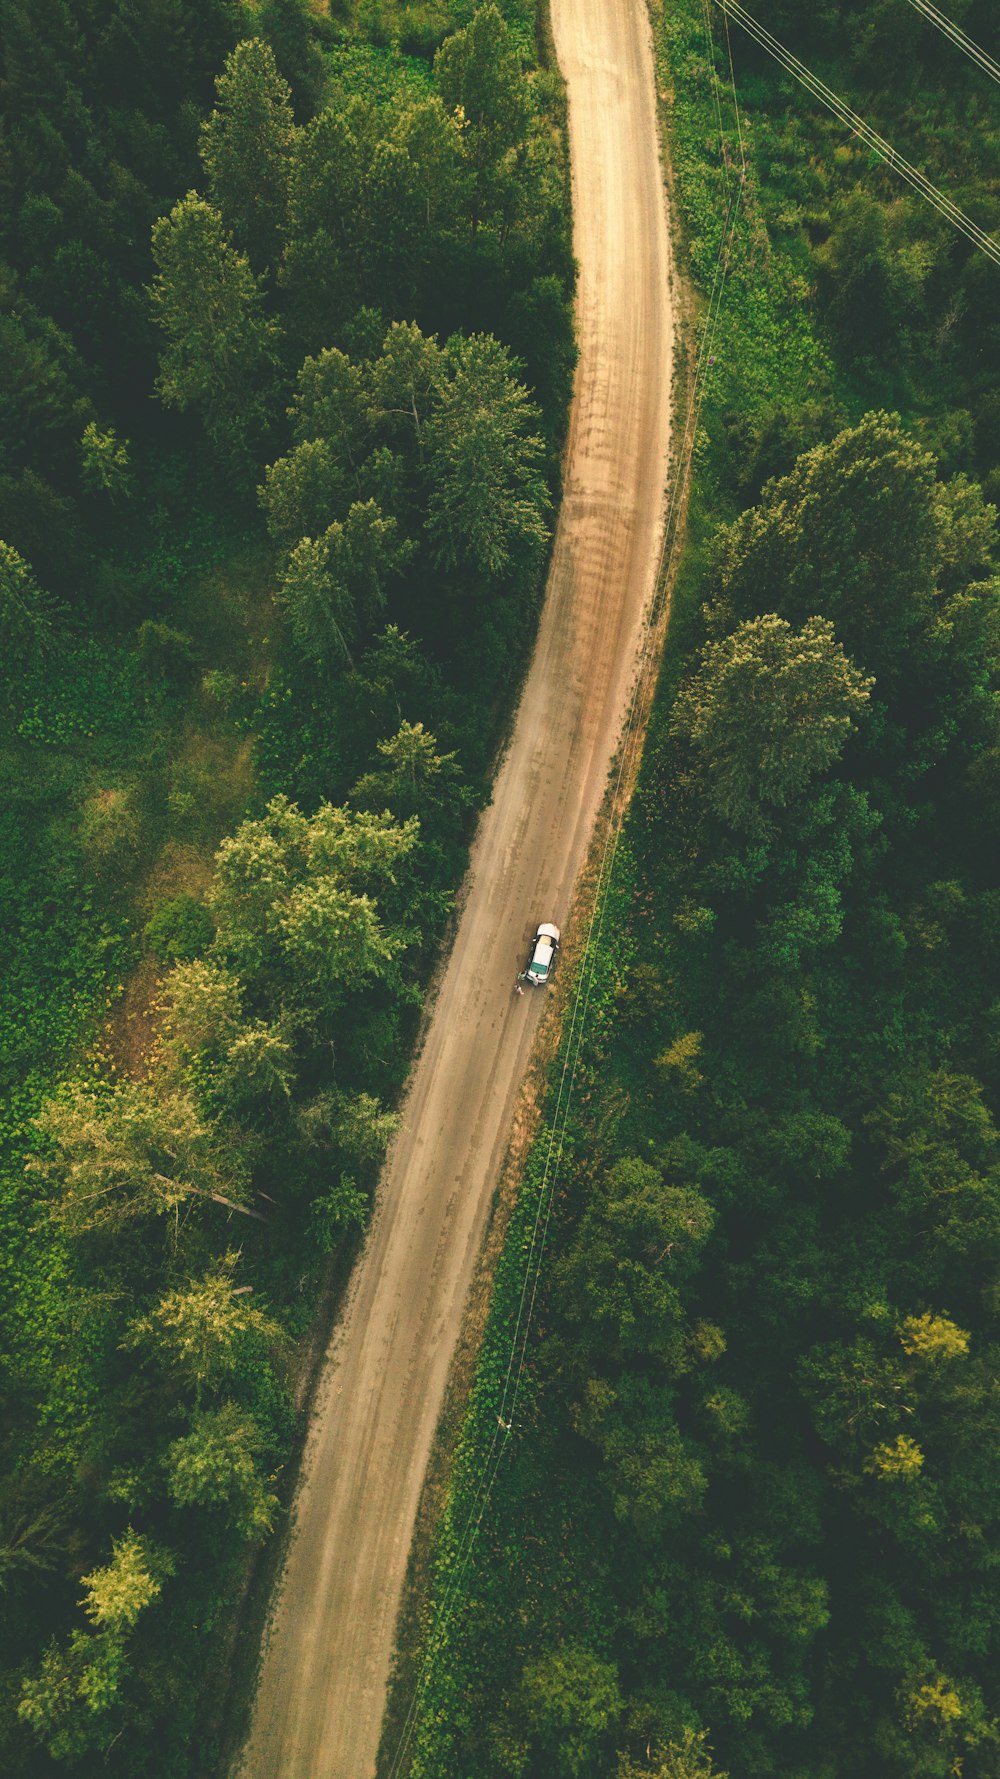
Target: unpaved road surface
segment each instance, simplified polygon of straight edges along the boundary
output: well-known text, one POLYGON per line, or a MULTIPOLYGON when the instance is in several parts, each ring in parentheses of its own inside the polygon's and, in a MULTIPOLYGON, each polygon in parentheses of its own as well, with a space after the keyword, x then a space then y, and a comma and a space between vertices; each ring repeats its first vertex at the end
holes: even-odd
POLYGON ((266 1651, 242 1773, 248 1779, 369 1779, 374 1772, 397 1615, 418 1502, 471 1277, 545 991, 511 992, 535 923, 565 922, 625 713, 657 560, 666 469, 672 344, 667 226, 657 139, 652 50, 643 0, 553 0, 553 28, 569 95, 580 353, 562 507, 543 617, 510 748, 474 846, 467 900, 380 1190, 375 1216, 322 1377, 297 1501, 293 1539, 266 1651))

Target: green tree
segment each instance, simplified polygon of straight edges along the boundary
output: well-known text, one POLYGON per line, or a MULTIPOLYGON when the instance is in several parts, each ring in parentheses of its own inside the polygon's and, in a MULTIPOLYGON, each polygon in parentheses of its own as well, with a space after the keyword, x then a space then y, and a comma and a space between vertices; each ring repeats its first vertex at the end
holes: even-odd
POLYGON ((551 1764, 549 1770, 568 1779, 576 1779, 594 1766, 622 1714, 623 1705, 616 1666, 583 1645, 567 1644, 549 1651, 525 1665, 520 1689, 522 1710, 529 1733, 551 1764))
POLYGON ((765 835, 772 814, 799 798, 812 777, 833 765, 868 705, 872 684, 849 662, 827 619, 809 618, 797 634, 785 620, 769 615, 743 623, 730 635, 706 646, 698 674, 680 690, 671 717, 671 732, 689 745, 705 800, 727 825, 753 836, 765 835))
POLYGON ((89 421, 81 438, 81 465, 85 483, 95 492, 108 495, 112 501, 129 494, 132 486, 128 443, 120 440, 112 428, 100 431, 95 421, 89 421))
POLYGON ((211 900, 219 923, 220 943, 251 979, 264 979, 282 996, 290 993, 300 1010, 320 1004, 327 1012, 368 980, 384 976, 407 942, 405 935, 382 924, 373 893, 394 882, 396 869, 417 843, 418 823, 396 824, 387 814, 354 813, 325 804, 309 819, 285 798, 273 799, 263 820, 246 822, 221 847, 211 900))
POLYGON ((358 1183, 358 1175, 371 1181, 400 1122, 399 1115, 386 1110, 375 1097, 364 1092, 353 1096, 335 1089, 326 1089, 297 1110, 296 1128, 305 1161, 320 1187, 310 1206, 310 1226, 313 1237, 322 1252, 328 1251, 347 1229, 365 1227, 370 1207, 370 1192, 358 1183))
POLYGON ((173 1559, 130 1529, 122 1538, 114 1541, 112 1562, 81 1577, 85 1593, 82 1605, 87 1617, 97 1629, 119 1634, 133 1629, 140 1615, 160 1594, 164 1579, 173 1572, 173 1559))
POLYGON ((311 1202, 309 1223, 312 1238, 321 1254, 328 1253, 350 1230, 363 1230, 367 1224, 370 1208, 370 1196, 360 1189, 354 1176, 345 1174, 326 1182, 326 1189, 311 1202))
POLYGON ((190 1431, 170 1444, 164 1460, 170 1497, 178 1508, 222 1509, 244 1539, 263 1537, 271 1530, 279 1503, 262 1478, 259 1462, 264 1444, 255 1420, 230 1401, 216 1408, 196 1413, 190 1431))
POLYGON ((683 1367, 683 1338, 680 1289, 698 1263, 699 1251, 711 1234, 714 1218, 710 1204, 695 1187, 666 1184, 659 1169, 638 1159, 624 1158, 614 1165, 605 1183, 593 1193, 574 1241, 558 1270, 566 1307, 592 1349, 622 1357, 628 1354, 654 1354, 683 1367))
POLYGON ((918 308, 923 280, 930 263, 919 247, 913 250, 891 225, 892 212, 862 187, 856 187, 837 208, 829 238, 815 251, 828 295, 830 317, 849 349, 858 358, 871 358, 896 341, 903 323, 918 308))
POLYGON ((171 1554, 130 1530, 113 1543, 112 1562, 85 1575, 83 1607, 95 1630, 73 1630, 65 1649, 51 1643, 36 1673, 23 1680, 19 1714, 56 1760, 74 1763, 92 1748, 107 1748, 112 1738, 113 1715, 127 1669, 127 1640, 141 1615, 158 1598, 164 1582, 175 1570, 171 1554))
POLYGON ((224 1073, 225 1087, 229 1098, 235 1106, 248 1109, 256 1105, 271 1108, 291 1098, 295 1079, 295 1060, 292 1044, 283 1025, 258 1019, 245 1023, 226 1047, 224 1073))
POLYGON ((292 638, 302 654, 317 665, 324 666, 340 656, 352 670, 354 663, 351 648, 357 633, 356 615, 348 588, 334 573, 328 536, 304 537, 291 552, 278 587, 278 601, 287 616, 292 638))
POLYGON ((216 451, 243 462, 250 439, 262 429, 269 415, 276 363, 277 327, 265 314, 260 286, 245 257, 230 244, 219 212, 192 191, 153 226, 153 255, 158 270, 152 289, 153 313, 165 337, 156 387, 165 405, 199 411, 216 451))
POLYGON ((123 1644, 119 1637, 89 1634, 76 1629, 63 1649, 53 1642, 46 1651, 36 1671, 23 1679, 18 1714, 55 1761, 75 1764, 91 1749, 106 1749, 114 1736, 108 1720, 118 1699, 125 1664, 123 1644))
POLYGON ((329 32, 330 22, 326 15, 317 13, 307 0, 263 0, 255 11, 255 22, 260 32, 272 46, 279 71, 290 85, 297 116, 309 118, 318 109, 329 83, 326 63, 320 45, 329 32))
POLYGON ((960 473, 934 489, 934 508, 939 578, 946 591, 954 592, 972 582, 987 579, 995 570, 997 546, 997 506, 984 500, 981 486, 960 473))
POLYGON ((326 1089, 300 1109, 298 1121, 300 1132, 309 1146, 319 1148, 328 1157, 333 1151, 359 1168, 370 1170, 381 1162, 390 1141, 401 1122, 399 1115, 384 1108, 374 1096, 364 1092, 352 1095, 336 1089, 326 1089))
POLYGON ((920 1475, 924 1462, 924 1454, 920 1447, 910 1435, 899 1434, 894 1440, 881 1443, 874 1449, 865 1465, 866 1470, 882 1480, 893 1482, 910 1482, 920 1475))
POLYGON ((389 809, 397 819, 419 818, 423 837, 446 821, 450 827, 469 805, 472 796, 463 781, 455 752, 438 754, 436 738, 420 723, 412 724, 404 720, 394 735, 378 743, 379 765, 360 778, 350 792, 351 803, 357 808, 375 811, 389 809))
POLYGON ((240 41, 227 58, 224 72, 216 81, 217 105, 202 129, 200 151, 210 195, 235 243, 259 272, 277 263, 287 219, 291 157, 295 131, 288 84, 278 71, 271 45, 259 37, 240 41))
POLYGON ((910 1356, 929 1366, 935 1366, 966 1356, 969 1348, 969 1335, 946 1316, 927 1311, 919 1315, 906 1317, 900 1326, 899 1335, 904 1351, 910 1356))
POLYGON ((857 1453, 869 1446, 872 1439, 888 1433, 913 1410, 903 1369, 896 1356, 882 1352, 874 1340, 861 1336, 848 1343, 834 1342, 811 1349, 799 1363, 799 1376, 818 1434, 831 1449, 844 1453, 857 1453))
POLYGON ((27 562, 8 544, 0 542, 0 632, 3 648, 3 676, 14 684, 20 675, 38 663, 50 647, 53 633, 49 604, 39 587, 27 562))
POLYGON ((947 1289, 966 1289, 981 1267, 992 1268, 1000 1243, 1000 1138, 980 1083, 969 1075, 945 1069, 925 1071, 915 1069, 882 1094, 882 1102, 865 1120, 882 1153, 882 1167, 889 1180, 897 1213, 904 1216, 923 1254, 921 1284, 929 1291, 940 1281, 947 1289))
POLYGON ((29 1477, 11 1478, 5 1488, 4 1499, 0 1504, 0 1594, 17 1594, 28 1588, 34 1589, 42 1578, 53 1570, 65 1555, 67 1525, 59 1511, 49 1503, 39 1504, 31 1499, 29 1477))
POLYGON ((364 153, 353 127, 357 114, 349 107, 327 107, 298 134, 293 148, 290 187, 288 236, 280 279, 288 294, 293 333, 310 352, 326 346, 333 330, 355 311, 361 299, 350 247, 363 206, 364 153))
POLYGON ((436 338, 424 335, 415 323, 396 322, 388 329, 381 352, 372 369, 372 397, 382 425, 393 439, 404 443, 412 457, 421 456, 426 423, 437 406, 446 377, 447 360, 436 338))
POLYGON ((344 471, 336 452, 324 437, 303 441, 265 470, 265 480, 258 492, 266 513, 269 532, 277 541, 289 549, 300 539, 321 537, 345 499, 346 485, 344 471))
POLYGON ((214 959, 200 958, 177 963, 166 978, 167 1009, 165 1023, 168 1043, 182 1059, 189 1060, 202 1051, 224 1049, 237 1033, 242 1022, 242 996, 238 977, 214 959))
POLYGON ((366 982, 388 975, 390 966, 406 943, 405 936, 384 926, 372 897, 357 893, 331 875, 324 874, 309 877, 294 888, 277 922, 283 952, 302 989, 318 988, 328 1003, 359 991, 366 982))
POLYGON ((539 413, 518 378, 509 352, 490 336, 451 340, 446 348, 449 376, 425 430, 430 493, 427 512, 427 530, 435 562, 446 568, 466 567, 484 575, 498 576, 508 570, 517 551, 539 552, 548 537, 545 516, 551 503, 541 468, 545 447, 534 429, 539 413))
POLYGON ((619 1757, 618 1779, 729 1779, 729 1775, 714 1766, 706 1732, 686 1727, 679 1736, 651 1751, 648 1758, 636 1760, 624 1754, 619 1757))
POLYGON ((295 439, 300 443, 321 438, 339 462, 345 484, 350 471, 355 470, 364 456, 371 429, 369 378, 365 368, 356 364, 343 352, 335 348, 328 348, 313 356, 307 356, 297 374, 295 391, 289 411, 295 439))
POLYGON ((353 502, 343 522, 335 521, 318 540, 305 536, 291 553, 279 590, 279 599, 288 614, 292 635, 302 652, 319 664, 342 654, 353 668, 351 647, 363 629, 372 629, 384 606, 386 580, 400 572, 410 553, 407 541, 399 539, 396 519, 384 516, 375 501, 353 502))
POLYGON ((471 220, 474 232, 496 202, 504 162, 524 143, 530 111, 530 98, 519 55, 502 14, 492 2, 478 9, 468 26, 450 36, 438 52, 434 65, 435 79, 443 101, 459 120, 464 152, 474 176, 474 196, 471 220))
POLYGON ((232 1249, 216 1261, 203 1276, 167 1293, 150 1313, 131 1322, 126 1339, 126 1348, 150 1351, 171 1375, 192 1391, 198 1406, 206 1390, 218 1389, 231 1375, 241 1355, 254 1348, 278 1352, 284 1339, 277 1323, 233 1283, 240 1255, 232 1249))
POLYGON ((885 698, 901 676, 912 677, 913 661, 906 658, 920 632, 927 632, 934 620, 934 573, 938 558, 938 518, 934 459, 902 426, 898 416, 878 411, 799 458, 790 474, 766 486, 760 504, 720 531, 717 548, 721 619, 727 629, 743 618, 774 612, 797 626, 819 612, 832 623, 846 650, 864 670, 876 674, 879 696, 885 698))
POLYGON ((359 624, 366 629, 373 629, 384 609, 386 583, 403 571, 413 552, 409 543, 400 537, 396 518, 384 515, 375 500, 352 503, 344 520, 329 527, 326 536, 335 575, 349 588, 359 624))
POLYGON ((167 1001, 164 1025, 165 1077, 177 1077, 183 1085, 192 1063, 198 1062, 193 1074, 203 1089, 210 1083, 219 1105, 231 1111, 250 1111, 256 1106, 272 1111, 290 1097, 297 1071, 290 1024, 282 1017, 273 1022, 248 1017, 244 1011, 242 987, 236 975, 215 959, 198 959, 175 966, 164 982, 167 1001))
POLYGON ((249 1216, 259 1216, 236 1197, 246 1191, 245 1171, 237 1152, 200 1115, 191 1097, 180 1087, 165 1088, 157 1080, 122 1084, 109 1093, 95 1092, 79 1083, 46 1103, 37 1122, 48 1151, 32 1159, 29 1167, 53 1188, 52 1215, 75 1237, 94 1232, 115 1235, 136 1218, 169 1216, 175 1233, 179 1225, 181 1207, 194 1198, 206 1199, 249 1216))
POLYGON ((414 182, 420 203, 425 231, 445 232, 451 229, 467 203, 466 187, 468 182, 463 153, 463 124, 447 111, 438 95, 432 95, 404 109, 393 130, 393 142, 406 157, 414 172, 414 182))
MULTIPOLYGON (((613 1383, 603 1378, 590 1378, 572 1416, 577 1431, 596 1446, 602 1457, 601 1482, 608 1491, 615 1520, 627 1522, 642 1541, 652 1547, 662 1540, 666 1531, 676 1529, 701 1511, 708 1480, 698 1448, 678 1427, 673 1389, 639 1373, 625 1372, 613 1383)), ((719 1356, 709 1344, 709 1358, 719 1356)))

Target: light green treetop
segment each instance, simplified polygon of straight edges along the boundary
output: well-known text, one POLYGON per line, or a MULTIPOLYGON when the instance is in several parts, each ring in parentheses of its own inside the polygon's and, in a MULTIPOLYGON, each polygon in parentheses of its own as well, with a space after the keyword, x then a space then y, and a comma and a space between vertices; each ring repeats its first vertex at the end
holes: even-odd
POLYGON ((671 731, 689 743, 706 797, 717 814, 731 827, 751 835, 766 833, 769 815, 796 800, 814 776, 834 763, 867 707, 874 681, 863 676, 845 655, 827 619, 809 618, 798 633, 784 620, 771 614, 741 623, 735 631, 704 649, 700 671, 680 690, 671 718, 671 731))

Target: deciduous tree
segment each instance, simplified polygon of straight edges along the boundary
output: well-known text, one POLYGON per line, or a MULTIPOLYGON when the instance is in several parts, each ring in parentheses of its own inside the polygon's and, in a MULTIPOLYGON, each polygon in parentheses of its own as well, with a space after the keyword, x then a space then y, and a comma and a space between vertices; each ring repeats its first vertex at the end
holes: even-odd
POLYGON ((273 799, 263 820, 246 822, 221 847, 212 900, 219 924, 220 943, 252 981, 266 979, 281 996, 290 996, 299 1009, 322 1006, 328 1011, 365 982, 385 974, 408 940, 402 933, 383 924, 374 897, 379 889, 393 882, 396 868, 417 842, 417 822, 396 823, 386 813, 351 812, 325 804, 309 819, 285 798, 273 799))
POLYGON ((620 1719, 623 1706, 616 1666, 582 1644, 564 1644, 529 1662, 524 1670, 520 1694, 528 1732, 551 1763, 550 1770, 569 1779, 577 1779, 592 1767, 620 1719))
POLYGON ((196 1412, 190 1431, 170 1444, 164 1459, 170 1497, 178 1507, 221 1510, 243 1539, 262 1537, 271 1531, 279 1502, 261 1475, 260 1464, 263 1442, 258 1425, 234 1402, 225 1402, 217 1408, 196 1412))
POLYGON ((202 129, 200 149, 210 196, 238 247, 246 253, 253 268, 261 272, 277 262, 287 218, 291 156, 295 132, 288 84, 278 71, 271 45, 258 37, 241 41, 227 58, 224 71, 216 81, 217 105, 202 129))
POLYGON ((934 459, 902 426, 898 417, 881 411, 866 414, 858 424, 802 455, 788 475, 767 485, 760 503, 720 533, 718 555, 721 615, 726 624, 773 611, 797 627, 818 612, 831 622, 849 654, 878 680, 878 696, 884 697, 913 638, 932 621, 933 582, 937 551, 934 459))
POLYGON ((535 553, 543 547, 548 534, 545 516, 551 503, 542 472, 544 446, 535 429, 539 413, 518 378, 508 351, 490 336, 451 340, 446 350, 450 374, 425 430, 430 488, 427 529, 435 561, 448 568, 464 567, 483 575, 498 576, 508 570, 516 553, 535 553))
POLYGON ((474 230, 487 215, 496 196, 499 175, 505 159, 524 141, 530 109, 529 93, 518 53, 503 16, 492 2, 479 8, 467 27, 450 35, 434 59, 435 80, 445 104, 459 118, 463 147, 475 179, 472 225, 474 230))
POLYGON ((151 1082, 123 1084, 109 1092, 93 1092, 79 1082, 61 1096, 48 1100, 37 1123, 48 1150, 34 1159, 30 1166, 53 1188, 52 1214, 76 1238, 90 1233, 116 1235, 135 1218, 169 1216, 176 1231, 182 1206, 195 1199, 209 1200, 228 1209, 258 1215, 238 1200, 246 1190, 245 1169, 234 1147, 209 1126, 184 1088, 151 1082))
POLYGON ((106 495, 113 501, 127 495, 131 488, 131 478, 128 442, 120 440, 112 428, 101 431, 95 421, 89 421, 81 438, 81 463, 84 480, 93 491, 106 495))
POLYGON ((49 603, 38 586, 29 564, 8 544, 0 542, 0 635, 2 639, 3 676, 12 681, 39 661, 50 646, 53 634, 49 603))
POLYGON ((797 634, 784 619, 769 615, 742 623, 734 632, 705 648, 699 673, 680 690, 671 718, 671 730, 690 745, 700 788, 711 808, 730 826, 752 836, 766 834, 772 814, 797 799, 814 776, 833 764, 868 705, 872 685, 847 658, 827 619, 809 618, 797 634))
POLYGON ((634 1759, 624 1754, 619 1759, 618 1779, 729 1779, 729 1775, 714 1766, 707 1731, 695 1731, 689 1726, 666 1744, 651 1750, 647 1758, 634 1759))
POLYGON ((167 1371, 192 1390, 197 1405, 206 1391, 220 1386, 229 1378, 241 1352, 247 1352, 253 1347, 277 1352, 282 1343, 282 1333, 276 1321, 253 1303, 251 1296, 238 1292, 234 1280, 240 1254, 232 1249, 213 1264, 203 1276, 167 1293, 152 1311, 130 1323, 126 1346, 152 1353, 167 1371))
POLYGON ((153 255, 158 270, 152 289, 153 313, 165 337, 157 383, 158 392, 167 406, 197 410, 217 451, 243 462, 251 438, 261 430, 270 412, 277 348, 277 327, 266 315, 260 285, 245 257, 228 240, 220 213, 192 191, 153 226, 153 255))

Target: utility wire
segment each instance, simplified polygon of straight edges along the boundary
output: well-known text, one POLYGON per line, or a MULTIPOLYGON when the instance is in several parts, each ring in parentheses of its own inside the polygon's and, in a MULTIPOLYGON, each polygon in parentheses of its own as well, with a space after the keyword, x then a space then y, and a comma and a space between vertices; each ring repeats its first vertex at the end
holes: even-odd
POLYGON ((989 77, 1000 84, 1000 65, 966 34, 956 23, 927 0, 909 0, 910 4, 948 37, 954 44, 974 61, 989 77))
POLYGON ((724 13, 732 17, 763 48, 829 109, 844 122, 892 168, 978 249, 995 263, 1000 265, 1000 243, 982 229, 922 172, 902 155, 769 32, 736 0, 714 0, 724 13))
POLYGON ((707 59, 709 67, 719 136, 720 154, 727 202, 730 194, 730 174, 725 142, 722 112, 720 85, 716 63, 711 20, 711 0, 702 0, 702 10, 707 59))
POLYGON ((728 14, 724 11, 723 16, 728 60, 740 154, 743 181, 747 176, 747 164, 742 124, 738 98, 734 64, 730 34, 728 14))

